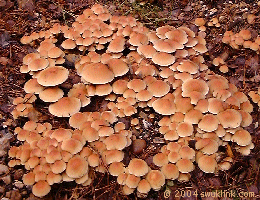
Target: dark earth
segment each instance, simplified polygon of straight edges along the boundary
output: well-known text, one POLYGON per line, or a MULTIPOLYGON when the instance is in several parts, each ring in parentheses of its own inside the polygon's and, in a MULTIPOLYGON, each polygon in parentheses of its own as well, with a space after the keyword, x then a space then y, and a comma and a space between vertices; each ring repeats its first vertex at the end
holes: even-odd
MULTIPOLYGON (((165 0, 152 0, 146 1, 124 0, 100 1, 84 0, 59 0, 55 1, 41 0, 0 0, 0 121, 0 164, 7 165, 9 160, 7 151, 10 147, 19 144, 14 133, 15 127, 24 125, 25 119, 14 120, 11 114, 13 107, 12 102, 14 98, 25 95, 23 88, 24 84, 31 76, 20 73, 20 67, 24 56, 33 50, 31 46, 21 44, 20 40, 23 35, 28 35, 35 31, 45 30, 50 28, 54 23, 71 24, 82 11, 96 3, 102 4, 114 15, 131 15, 151 29, 155 29, 166 24, 178 27, 184 25, 190 27, 195 33, 199 31, 194 22, 197 17, 202 17, 207 21, 214 17, 221 18, 221 27, 206 27, 206 38, 208 51, 204 56, 206 63, 212 71, 225 77, 247 95, 251 91, 257 91, 260 80, 260 62, 259 55, 254 51, 246 49, 233 49, 222 42, 223 35, 228 29, 237 32, 244 28, 249 29, 255 36, 259 35, 260 25, 260 2, 251 0, 245 1, 216 1, 212 0, 200 1, 177 0, 173 1, 165 0), (220 72, 218 68, 212 64, 212 60, 219 56, 224 56, 230 72, 224 74, 220 72), (245 18, 248 13, 253 14, 257 17, 250 25, 245 18)), ((247 192, 252 192, 256 195, 260 193, 260 147, 259 106, 251 101, 255 109, 251 114, 254 122, 246 129, 251 133, 255 147, 249 156, 242 156, 234 150, 234 161, 230 170, 213 174, 206 174, 197 168, 192 172, 190 181, 183 183, 175 181, 170 181, 158 192, 151 191, 146 199, 165 199, 165 191, 170 189, 171 193, 167 199, 241 199, 237 196, 230 198, 219 197, 215 198, 203 197, 202 192, 220 190, 232 191, 235 195, 242 191, 247 192)), ((137 199, 136 193, 129 196, 123 196, 120 191, 120 187, 116 182, 115 178, 106 174, 95 174, 95 180, 90 186, 84 187, 73 182, 53 185, 50 194, 41 199, 76 199, 80 200, 91 199, 137 199)), ((31 192, 31 188, 23 185, 22 176, 26 171, 23 166, 17 166, 6 171, 0 170, 0 195, 1 199, 19 200, 24 199, 28 200, 37 199, 31 192)), ((67 121, 50 115, 41 117, 49 119, 54 128, 69 126, 67 121)), ((156 142, 152 143, 142 156, 146 158, 156 154, 156 142)), ((96 108, 102 104, 102 100, 97 98, 94 101, 96 108)), ((37 108, 43 113, 48 112, 44 106, 37 108)), ((73 75, 68 80, 75 81, 73 75)), ((150 140, 155 142, 156 138, 150 138, 150 140)))

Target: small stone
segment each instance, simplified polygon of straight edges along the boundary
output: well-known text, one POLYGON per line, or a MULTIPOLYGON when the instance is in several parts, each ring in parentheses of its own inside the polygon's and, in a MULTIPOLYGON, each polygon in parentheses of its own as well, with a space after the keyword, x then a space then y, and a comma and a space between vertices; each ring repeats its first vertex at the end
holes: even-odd
POLYGON ((2 164, 0 164, 0 175, 3 174, 9 173, 7 172, 9 171, 7 166, 2 164))
POLYGON ((6 185, 10 184, 11 182, 11 177, 12 176, 8 175, 0 179, 3 180, 6 185))
POLYGON ((20 195, 19 191, 15 190, 12 190, 10 195, 10 199, 13 200, 21 200, 22 198, 21 193, 20 195))
POLYGON ((21 181, 17 181, 14 183, 15 187, 16 187, 20 189, 24 187, 24 185, 21 181))
MULTIPOLYGON (((0 193, 3 194, 5 190, 5 188, 1 186, 0 187, 0 193)), ((0 199, 2 200, 4 198, 0 199)))
POLYGON ((6 5, 6 1, 4 0, 0 0, 0 7, 4 7, 6 5))
POLYGON ((140 154, 142 153, 146 146, 146 141, 142 139, 137 139, 133 141, 132 148, 134 154, 140 154))
POLYGON ((153 140, 154 143, 159 144, 165 143, 165 140, 164 139, 159 137, 155 137, 153 140))
POLYGON ((24 173, 22 169, 19 169, 15 171, 14 176, 15 181, 16 180, 20 180, 22 177, 24 173))

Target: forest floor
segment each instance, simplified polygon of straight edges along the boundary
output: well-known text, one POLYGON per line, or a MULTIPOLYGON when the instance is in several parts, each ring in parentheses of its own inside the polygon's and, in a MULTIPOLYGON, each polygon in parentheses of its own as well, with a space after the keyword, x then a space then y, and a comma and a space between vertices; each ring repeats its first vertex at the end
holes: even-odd
MULTIPOLYGON (((178 27, 183 25, 188 27, 196 33, 200 30, 194 24, 194 20, 198 17, 203 17, 207 22, 214 17, 221 19, 221 27, 207 27, 205 31, 208 51, 204 56, 206 63, 212 71, 223 76, 238 87, 241 91, 247 94, 251 91, 257 91, 260 81, 260 56, 251 50, 235 49, 221 42, 223 35, 228 29, 238 33, 241 29, 249 29, 254 37, 260 34, 260 2, 254 1, 226 1, 222 0, 218 1, 211 0, 203 1, 176 0, 176 1, 165 0, 135 1, 131 2, 126 0, 101 1, 85 0, 60 0, 56 1, 46 0, 35 1, 31 0, 0 0, 0 123, 0 164, 7 165, 9 160, 7 152, 12 145, 18 143, 14 134, 15 127, 23 125, 24 120, 14 120, 11 113, 14 107, 12 103, 13 99, 24 95, 23 86, 30 76, 20 73, 20 68, 24 56, 32 51, 32 47, 20 43, 21 36, 37 31, 49 29, 55 23, 68 24, 75 20, 75 16, 81 14, 83 10, 90 7, 97 2, 104 5, 113 15, 132 15, 150 29, 155 29, 164 25, 169 25, 178 27), (224 56, 229 67, 229 72, 225 74, 219 71, 219 67, 212 65, 212 60, 219 56, 224 56), (249 13, 256 15, 256 19, 251 23, 246 22, 249 13)), ((190 181, 184 183, 172 182, 157 192, 150 192, 147 199, 165 199, 165 189, 170 188, 172 192, 168 199, 211 199, 213 198, 204 198, 200 195, 189 195, 189 191, 194 194, 210 190, 233 192, 237 194, 242 191, 252 193, 256 195, 260 195, 260 147, 259 106, 252 102, 254 109, 252 113, 253 123, 246 129, 251 133, 255 147, 249 156, 243 156, 236 152, 233 164, 230 170, 216 174, 205 174, 198 169, 192 171, 190 181)), ((69 183, 55 184, 50 194, 42 199, 137 199, 136 195, 124 196, 117 192, 119 187, 114 180, 106 174, 99 177, 91 186, 85 187, 69 183), (95 183, 100 183, 97 187, 93 187, 95 183)), ((26 170, 20 166, 5 172, 0 171, 0 198, 14 200, 27 199, 38 199, 31 194, 31 189, 23 185, 22 177, 26 170)), ((240 199, 239 197, 226 198, 221 197, 212 199, 240 199)))

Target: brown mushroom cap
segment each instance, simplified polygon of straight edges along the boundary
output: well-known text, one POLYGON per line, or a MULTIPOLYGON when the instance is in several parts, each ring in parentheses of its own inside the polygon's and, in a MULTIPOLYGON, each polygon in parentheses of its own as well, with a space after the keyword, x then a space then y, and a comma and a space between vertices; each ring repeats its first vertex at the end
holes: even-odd
POLYGON ((83 146, 83 144, 79 141, 75 139, 71 138, 70 139, 66 139, 62 141, 61 145, 61 149, 68 152, 72 154, 76 154, 80 152, 82 150, 83 146))
POLYGON ((187 137, 192 135, 193 133, 193 128, 192 124, 185 122, 181 122, 183 123, 179 123, 176 129, 177 132, 180 137, 187 137))
POLYGON ((135 188, 139 185, 138 184, 140 181, 141 180, 140 177, 136 176, 132 174, 129 174, 126 179, 125 184, 127 186, 130 188, 135 188))
POLYGON ((138 46, 148 44, 148 36, 147 38, 146 34, 136 32, 132 32, 130 35, 129 41, 128 42, 133 46, 138 46))
POLYGON ((124 153, 122 151, 116 150, 105 150, 102 155, 103 158, 106 164, 110 164, 114 162, 120 162, 122 161, 124 157, 124 153))
POLYGON ((127 83, 129 83, 125 80, 118 79, 120 80, 115 81, 112 86, 113 92, 116 94, 123 94, 127 89, 127 83))
POLYGON ((39 93, 39 98, 45 102, 55 102, 62 98, 64 94, 63 90, 57 87, 50 87, 45 89, 39 93))
POLYGON ((28 69, 31 71, 38 71, 44 69, 49 66, 49 63, 47 59, 41 58, 37 58, 35 59, 31 62, 28 64, 28 69))
POLYGON ((110 42, 110 43, 108 47, 108 51, 114 53, 119 53, 123 51, 125 47, 125 39, 123 37, 119 36, 115 38, 110 42))
POLYGON ((250 144, 252 139, 250 133, 248 131, 241 129, 243 130, 240 130, 236 131, 234 135, 232 136, 231 140, 235 142, 239 145, 242 146, 246 146, 250 144))
POLYGON ((160 190, 160 189, 165 183, 165 177, 163 173, 161 171, 157 170, 152 170, 147 174, 146 179, 150 184, 152 189, 154 189, 156 191, 160 190))
POLYGON ((179 171, 183 173, 188 173, 192 171, 193 171, 194 167, 193 163, 188 159, 181 159, 177 161, 176 165, 179 171))
POLYGON ((33 172, 29 172, 29 173, 23 175, 23 183, 26 185, 33 185, 35 182, 35 174, 33 172))
POLYGON ((38 197, 42 197, 46 195, 50 192, 51 188, 49 184, 45 181, 43 180, 38 181, 32 188, 32 191, 34 195, 38 197))
POLYGON ((206 173, 214 173, 217 166, 217 162, 216 161, 213 157, 213 156, 204 155, 202 156, 198 159, 198 165, 201 170, 206 173))
POLYGON ((55 130, 51 133, 50 138, 54 138, 55 139, 59 142, 60 142, 66 139, 71 138, 72 134, 70 130, 68 129, 60 128, 55 130))
POLYGON ((31 79, 24 84, 24 89, 26 93, 32 93, 39 94, 44 88, 43 86, 39 84, 36 78, 32 78, 34 79, 31 79))
POLYGON ((152 58, 152 60, 154 63, 159 65, 160 66, 168 66, 174 63, 175 61, 175 57, 173 55, 163 52, 158 52, 154 54, 152 58))
POLYGON ((155 100, 152 104, 152 106, 157 113, 164 115, 170 115, 174 114, 176 110, 176 106, 175 106, 174 102, 168 99, 159 99, 155 100))
POLYGON ((172 53, 176 51, 176 47, 166 40, 162 39, 160 39, 154 42, 154 47, 157 51, 161 52, 172 53))
POLYGON ((114 74, 115 77, 119 76, 123 76, 124 75, 129 71, 129 67, 128 66, 122 59, 113 58, 109 60, 106 63, 110 69, 114 74))
POLYGON ((37 80, 40 85, 47 86, 55 86, 60 84, 66 81, 68 77, 69 73, 69 71, 65 68, 61 66, 51 66, 40 72, 37 76, 37 80))
POLYGON ((79 178, 88 173, 88 162, 83 158, 79 156, 74 156, 68 161, 66 170, 66 174, 71 178, 79 178))
POLYGON ((205 18, 196 18, 195 21, 195 25, 200 26, 202 26, 207 22, 203 19, 205 18))
POLYGON ((82 77, 88 82, 92 83, 93 84, 105 84, 112 81, 113 80, 115 75, 114 74, 105 64, 99 63, 92 63, 90 64, 84 64, 84 66, 81 73, 82 77))
POLYGON ((55 103, 50 105, 49 108, 49 112, 55 116, 62 117, 68 117, 78 112, 80 112, 79 111, 81 107, 81 103, 79 99, 74 97, 64 97, 60 99, 55 103))
POLYGON ((161 169, 162 173, 163 173, 166 179, 174 180, 178 178, 179 176, 179 171, 175 164, 172 164, 171 163, 164 165, 161 169))
POLYGON ((221 125, 225 128, 236 128, 240 125, 242 121, 242 117, 240 113, 236 110, 232 109, 228 109, 222 112, 218 113, 217 117, 221 125))
POLYGON ((139 79, 132 79, 132 80, 128 82, 127 87, 130 89, 135 90, 133 91, 138 92, 145 89, 146 88, 146 84, 143 80, 139 79))
POLYGON ((203 138, 199 140, 198 140, 195 145, 196 149, 197 149, 201 150, 204 154, 208 154, 209 155, 217 152, 218 150, 219 145, 218 144, 215 140, 208 138, 203 138))
POLYGON ((66 40, 62 42, 61 46, 65 49, 74 49, 76 46, 76 44, 74 40, 70 39, 66 39, 66 40))
POLYGON ((206 82, 200 79, 188 79, 190 80, 186 80, 182 85, 182 96, 185 97, 189 97, 189 94, 194 91, 198 92, 204 95, 208 94, 209 88, 206 82))
POLYGON ((63 53, 63 52, 60 48, 56 47, 51 48, 48 52, 48 56, 51 58, 56 58, 60 57, 63 53))
POLYGON ((137 189, 137 191, 143 194, 146 194, 150 191, 151 187, 149 183, 146 179, 142 179, 139 183, 137 189))
POLYGON ((164 153, 157 153, 157 154, 153 156, 153 163, 157 166, 161 167, 167 164, 168 164, 168 158, 166 154, 164 153))
POLYGON ((199 66, 195 63, 191 61, 187 60, 185 61, 184 61, 180 64, 177 66, 177 70, 181 72, 187 72, 191 74, 196 74, 198 72, 199 68, 199 66))
POLYGON ((148 173, 148 167, 147 163, 143 160, 141 159, 133 158, 130 162, 128 166, 129 173, 134 175, 137 176, 143 176, 148 173))
POLYGON ((109 136, 103 141, 106 146, 107 149, 109 150, 118 149, 116 150, 121 150, 125 148, 127 144, 127 141, 126 137, 120 134, 113 134, 109 136))
POLYGON ((114 176, 118 176, 123 173, 124 173, 125 170, 124 165, 122 162, 114 162, 112 163, 111 163, 108 170, 111 175, 114 176))
POLYGON ((148 86, 147 90, 155 97, 161 97, 167 94, 170 90, 170 86, 165 82, 161 80, 157 80, 155 81, 148 85, 148 86))
POLYGON ((152 58, 155 53, 156 53, 156 49, 151 45, 141 45, 137 48, 137 52, 141 55, 142 55, 147 58, 152 58))
POLYGON ((30 53, 26 55, 23 59, 23 63, 24 65, 28 65, 34 60, 40 58, 40 54, 36 53, 30 53))
POLYGON ((204 115, 198 125, 199 128, 204 131, 209 132, 215 131, 218 127, 219 121, 217 117, 215 115, 211 114, 208 114, 204 115))

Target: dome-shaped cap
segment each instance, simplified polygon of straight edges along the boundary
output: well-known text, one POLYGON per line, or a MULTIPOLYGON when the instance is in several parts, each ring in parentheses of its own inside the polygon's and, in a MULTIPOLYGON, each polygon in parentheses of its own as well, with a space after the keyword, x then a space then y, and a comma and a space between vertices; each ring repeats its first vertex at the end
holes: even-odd
POLYGON ((109 173, 113 176, 118 176, 123 173, 124 173, 125 169, 124 164, 121 162, 114 162, 112 163, 111 163, 108 169, 109 173))
POLYGON ((157 80, 155 81, 148 85, 148 86, 147 90, 155 97, 161 97, 167 94, 170 90, 170 86, 165 82, 161 80, 157 80))
POLYGON ((66 170, 66 174, 71 178, 79 178, 88 173, 88 162, 83 158, 79 156, 74 156, 68 161, 66 170))
POLYGON ((127 140, 126 137, 120 134, 113 134, 109 136, 103 141, 106 146, 107 149, 110 150, 114 149, 121 150, 125 148, 127 144, 127 140))
POLYGON ((170 115, 174 114, 176 110, 176 106, 173 101, 172 101, 168 99, 158 99, 156 100, 152 103, 152 105, 153 109, 158 113, 164 115, 170 115))
POLYGON ((209 88, 206 82, 200 79, 189 79, 185 81, 182 85, 182 96, 185 97, 189 97, 189 94, 194 91, 198 92, 204 95, 208 94, 209 88))
POLYGON ((114 74, 115 77, 119 76, 123 76, 124 75, 129 71, 129 67, 128 66, 122 59, 113 58, 109 60, 106 63, 110 69, 114 74))
POLYGON ((38 83, 37 79, 35 78, 28 80, 24 85, 24 89, 26 93, 32 93, 39 94, 42 90, 43 92, 44 87, 38 83))
POLYGON ((180 137, 187 137, 192 135, 193 133, 193 128, 192 124, 185 122, 181 122, 183 123, 179 123, 176 129, 177 132, 180 137))
POLYGON ((217 166, 217 163, 213 156, 203 155, 198 159, 198 165, 201 170, 206 173, 214 173, 217 166))
POLYGON ((114 74, 107 66, 107 65, 100 63, 93 63, 89 64, 84 64, 84 66, 81 73, 82 77, 88 82, 89 82, 93 84, 105 84, 112 81, 113 80, 115 75, 114 74))
POLYGON ((161 39, 158 40, 154 42, 154 47, 157 51, 161 52, 172 53, 176 51, 176 47, 170 43, 165 40, 161 39))
POLYGON ((54 138, 55 139, 59 142, 62 142, 63 140, 71 138, 72 134, 73 133, 69 130, 71 129, 68 129, 60 128, 55 130, 51 133, 50 138, 54 138))
POLYGON ((43 180, 38 181, 32 188, 32 191, 34 195, 38 197, 42 197, 46 195, 50 192, 51 188, 49 184, 45 181, 43 180))
POLYGON ((133 91, 138 92, 145 89, 146 88, 146 84, 143 80, 139 79, 132 79, 132 80, 128 82, 127 87, 130 89, 135 90, 133 91))
POLYGON ((76 154, 80 152, 82 150, 83 146, 83 144, 79 141, 75 139, 71 138, 70 139, 66 139, 62 141, 61 145, 61 149, 68 152, 72 154, 76 154))
POLYGON ((180 159, 176 164, 177 167, 181 173, 189 173, 189 172, 193 171, 194 167, 193 163, 188 159, 180 159))
POLYGON ((80 112, 79 111, 81 107, 81 103, 79 99, 74 97, 64 97, 60 99, 55 103, 50 105, 49 108, 49 112, 55 116, 60 117, 68 117, 78 112, 80 112))
POLYGON ((198 125, 199 128, 204 131, 209 132, 215 131, 218 127, 219 121, 217 117, 215 115, 211 114, 208 114, 204 115, 198 125))
POLYGON ((142 45, 137 48, 137 52, 141 55, 142 55, 147 58, 152 58, 155 53, 156 53, 156 49, 151 45, 142 45))
POLYGON ((50 67, 49 67, 40 72, 37 76, 37 80, 40 85, 47 86, 55 86, 60 84, 66 81, 68 77, 69 73, 69 71, 65 68, 61 66, 52 66, 50 67))
POLYGON ((48 52, 48 56, 51 58, 56 58, 60 57, 63 53, 63 52, 60 48, 56 47, 51 48, 48 52))
POLYGON ((160 66, 168 66, 174 63, 175 61, 175 57, 173 55, 163 52, 157 52, 159 53, 155 53, 152 58, 152 61, 156 64, 160 66))
POLYGON ((136 158, 133 158, 130 162, 128 166, 129 173, 134 175, 137 176, 143 176, 148 173, 148 166, 146 162, 144 160, 136 158))
POLYGON ((152 170, 147 174, 146 179, 150 184, 152 189, 154 189, 156 191, 160 190, 160 189, 165 183, 165 177, 163 173, 161 171, 157 170, 152 170))
POLYGON ((175 29, 175 30, 168 31, 165 35, 167 38, 175 41, 181 44, 184 44, 188 42, 188 37, 187 33, 183 30, 179 29, 175 29))
POLYGON ((40 54, 38 53, 31 53, 27 54, 26 57, 25 55, 23 59, 23 63, 24 65, 28 65, 34 60, 40 58, 40 54))
POLYGON ((151 187, 149 183, 146 179, 142 179, 139 183, 137 189, 137 191, 143 194, 146 194, 150 191, 151 187))
POLYGON ((29 63, 28 68, 30 71, 38 71, 44 69, 49 66, 49 63, 47 59, 41 58, 37 58, 35 59, 31 62, 29 63))
POLYGON ((162 173, 163 173, 166 179, 174 180, 178 178, 179 176, 179 171, 175 164, 172 164, 171 163, 164 165, 161 169, 162 173))
POLYGON ((196 74, 198 72, 199 68, 199 66, 195 63, 191 61, 187 60, 185 61, 184 61, 180 64, 177 66, 177 70, 181 72, 187 72, 191 74, 196 74))
POLYGON ((74 49, 76 46, 76 44, 74 40, 70 39, 66 39, 66 40, 62 42, 61 46, 65 49, 74 49))
POLYGON ((123 51, 125 47, 125 41, 124 37, 119 36, 117 37, 111 41, 108 47, 108 51, 114 53, 119 53, 123 51))
POLYGON ((235 142, 239 145, 242 146, 246 146, 250 144, 252 139, 252 138, 249 132, 243 129, 241 130, 236 131, 234 135, 232 136, 231 140, 235 142))
POLYGON ((45 102, 55 102, 59 100, 59 99, 63 97, 64 93, 63 90, 57 87, 50 87, 45 89, 39 93, 39 98, 45 102))
POLYGON ((228 109, 222 112, 218 113, 217 117, 221 125, 225 128, 236 128, 240 125, 242 121, 242 117, 240 113, 236 110, 232 109, 228 109))

